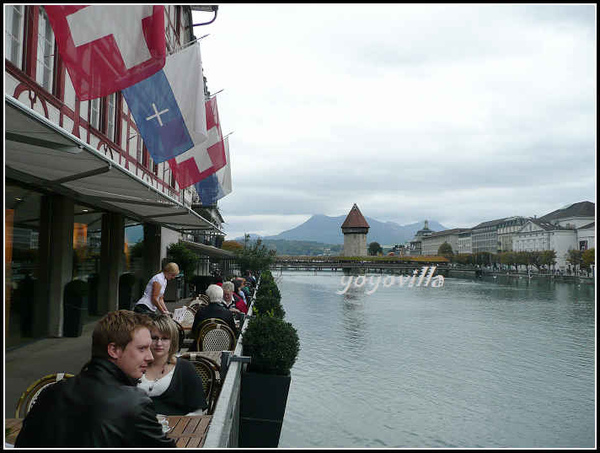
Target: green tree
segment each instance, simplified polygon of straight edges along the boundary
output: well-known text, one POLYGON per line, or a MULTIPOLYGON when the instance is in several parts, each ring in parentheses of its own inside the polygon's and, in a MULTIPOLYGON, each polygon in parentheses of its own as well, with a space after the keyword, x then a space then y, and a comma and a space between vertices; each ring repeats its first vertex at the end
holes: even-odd
POLYGON ((589 269, 591 265, 595 265, 595 248, 591 248, 586 250, 582 253, 582 267, 585 269, 589 269))
POLYGON ((454 254, 452 257, 452 262, 459 264, 466 265, 472 265, 473 263, 473 258, 472 254, 468 253, 457 253, 459 254, 454 254))
POLYGON ((383 252, 383 250, 381 246, 378 242, 371 242, 368 247, 368 254, 371 256, 375 256, 383 252))
POLYGON ((510 252, 503 252, 499 254, 500 263, 505 265, 509 267, 509 270, 511 266, 515 266, 515 271, 517 271, 516 254, 517 253, 513 252, 509 251, 510 252))
POLYGON ((189 283, 191 279, 195 274, 197 265, 200 260, 199 256, 182 243, 178 242, 179 243, 174 243, 168 246, 167 251, 167 260, 177 263, 181 271, 183 271, 185 283, 189 283))
POLYGON ((566 261, 570 263, 570 264, 574 266, 575 270, 582 264, 582 251, 575 249, 571 249, 567 252, 566 257, 566 261))
POLYGON ((545 250, 541 252, 541 264, 550 268, 554 267, 556 263, 556 251, 554 250, 545 250))
POLYGON ((232 251, 239 250, 243 248, 243 245, 236 241, 224 241, 221 248, 224 250, 228 251, 232 251))
POLYGON ((445 242, 438 248, 437 254, 444 257, 450 259, 453 257, 454 253, 452 247, 449 243, 445 242))
POLYGON ((254 243, 249 241, 249 235, 246 235, 246 238, 244 248, 234 252, 241 271, 244 273, 249 270, 253 272, 261 272, 265 270, 268 270, 274 259, 276 252, 270 249, 263 244, 261 239, 257 239, 254 243))

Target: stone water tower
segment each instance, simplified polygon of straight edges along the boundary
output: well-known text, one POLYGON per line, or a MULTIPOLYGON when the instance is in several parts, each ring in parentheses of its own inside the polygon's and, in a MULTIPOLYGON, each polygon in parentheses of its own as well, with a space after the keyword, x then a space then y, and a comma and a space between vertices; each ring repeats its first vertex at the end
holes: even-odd
POLYGON ((367 241, 366 237, 369 229, 369 225, 356 204, 355 203, 341 226, 342 231, 344 235, 344 246, 342 256, 367 256, 367 241))

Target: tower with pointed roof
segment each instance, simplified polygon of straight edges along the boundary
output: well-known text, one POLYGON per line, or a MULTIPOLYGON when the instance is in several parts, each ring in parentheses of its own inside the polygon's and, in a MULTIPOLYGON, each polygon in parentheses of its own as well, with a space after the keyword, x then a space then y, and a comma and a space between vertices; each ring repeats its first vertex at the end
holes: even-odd
POLYGON ((367 256, 367 241, 366 237, 369 229, 369 225, 356 204, 355 203, 341 226, 342 232, 344 236, 344 241, 343 256, 367 256))

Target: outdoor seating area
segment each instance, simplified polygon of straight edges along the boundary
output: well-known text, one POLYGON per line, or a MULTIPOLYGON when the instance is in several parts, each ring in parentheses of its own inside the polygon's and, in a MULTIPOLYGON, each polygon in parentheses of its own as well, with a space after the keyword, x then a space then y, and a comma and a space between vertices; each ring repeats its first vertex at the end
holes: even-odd
MULTIPOLYGON (((194 300, 179 302, 189 304, 173 309, 173 319, 178 327, 180 348, 177 356, 191 362, 196 372, 201 379, 208 406, 204 415, 189 415, 167 416, 163 426, 168 423, 167 437, 175 439, 178 448, 198 448, 203 446, 220 393, 225 376, 221 373, 222 353, 233 354, 237 341, 237 334, 223 320, 216 318, 209 318, 201 323, 198 330, 198 338, 193 338, 192 327, 197 310, 209 303, 205 297, 199 297, 194 300), (197 348, 196 352, 188 351, 195 343, 197 348)), ((63 379, 70 378, 75 374, 64 372, 56 372, 42 377, 31 384, 19 398, 14 417, 5 419, 5 447, 12 447, 21 429, 23 420, 42 391, 49 386, 63 379)), ((238 333, 244 316, 235 318, 238 333)))

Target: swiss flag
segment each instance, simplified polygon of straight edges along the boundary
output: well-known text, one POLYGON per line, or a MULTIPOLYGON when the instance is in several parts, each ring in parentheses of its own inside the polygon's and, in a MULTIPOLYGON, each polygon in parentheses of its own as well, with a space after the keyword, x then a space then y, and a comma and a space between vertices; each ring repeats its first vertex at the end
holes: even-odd
POLYGON ((45 9, 56 38, 59 53, 64 61, 78 98, 83 101, 105 96, 133 85, 147 78, 163 68, 166 60, 166 49, 164 19, 164 6, 142 5, 121 6, 89 5, 45 5, 45 9))
POLYGON ((168 160, 169 166, 180 188, 185 188, 202 180, 208 177, 224 167, 227 163, 225 148, 219 120, 216 97, 214 97, 205 102, 205 107, 208 139, 200 144, 180 154, 174 158, 168 160))

